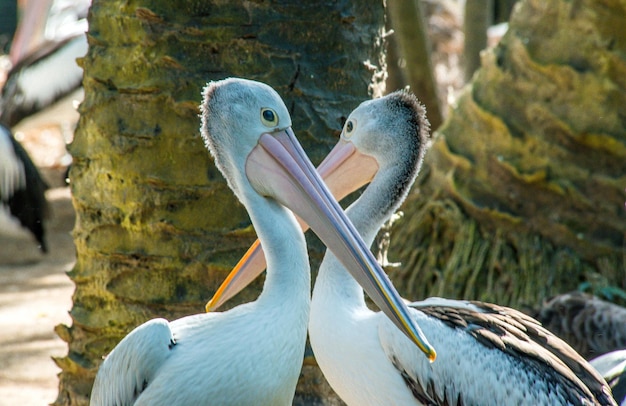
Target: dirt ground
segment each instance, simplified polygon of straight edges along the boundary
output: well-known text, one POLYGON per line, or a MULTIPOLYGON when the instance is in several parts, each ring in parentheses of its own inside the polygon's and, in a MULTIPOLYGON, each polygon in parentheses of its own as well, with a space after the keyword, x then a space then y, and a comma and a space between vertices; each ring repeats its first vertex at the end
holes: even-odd
MULTIPOLYGON (((20 255, 20 251, 28 251, 29 259, 26 263, 0 264, 0 405, 46 405, 56 400, 58 385, 57 375, 60 371, 52 361, 51 356, 64 356, 67 352, 67 346, 53 331, 54 326, 60 323, 70 324, 68 312, 71 308, 73 285, 64 272, 70 270, 75 260, 73 241, 70 233, 74 223, 74 215, 68 187, 50 190, 48 196, 55 216, 48 229, 48 240, 51 251, 46 255, 41 255, 34 249, 16 247, 0 238, 0 256, 2 260, 12 255, 20 255)), ((20 239, 21 244, 36 246, 32 241, 20 239)))
POLYGON ((28 151, 51 188, 46 194, 51 210, 46 229, 49 252, 45 255, 40 253, 34 240, 26 233, 22 236, 7 236, 0 234, 0 405, 42 406, 53 402, 57 397, 59 371, 51 357, 67 354, 67 345, 53 331, 55 325, 62 323, 70 325, 71 320, 67 312, 71 309, 74 286, 66 274, 72 267, 75 261, 75 252, 71 234, 75 219, 69 188, 64 183, 65 168, 68 163, 64 144, 70 140, 78 115, 73 107, 83 94, 75 93, 45 114, 34 116, 13 129, 16 137, 28 151))

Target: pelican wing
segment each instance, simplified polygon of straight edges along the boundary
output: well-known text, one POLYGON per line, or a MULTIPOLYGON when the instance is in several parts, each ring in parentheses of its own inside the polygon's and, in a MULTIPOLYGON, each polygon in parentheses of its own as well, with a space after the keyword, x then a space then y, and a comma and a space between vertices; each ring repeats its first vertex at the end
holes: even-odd
MULTIPOLYGON (((557 399, 574 404, 580 404, 582 399, 587 399, 594 404, 611 405, 613 401, 607 384, 597 372, 569 346, 541 326, 539 322, 516 310, 487 303, 430 298, 426 301, 411 303, 410 308, 421 325, 428 323, 437 324, 432 329, 426 326, 425 331, 436 331, 438 335, 428 339, 438 343, 438 358, 434 363, 428 364, 419 359, 419 355, 389 329, 382 325, 379 332, 382 347, 417 399, 423 403, 437 405, 500 402, 517 393, 524 399, 533 393, 530 383, 541 381, 560 388, 557 399), (490 393, 491 398, 486 400, 485 393, 490 393), (509 387, 504 394, 503 384, 509 387)), ((554 400, 538 398, 537 403, 550 404, 554 400)))
POLYGON ((175 343, 168 321, 164 319, 153 319, 139 326, 126 336, 105 359, 100 367, 92 390, 91 401, 92 406, 132 405, 138 397, 151 382, 161 366, 170 355, 175 343))
POLYGON ((461 328, 486 347, 497 348, 512 357, 520 358, 530 363, 547 366, 556 372, 556 378, 566 387, 571 387, 575 396, 574 400, 586 397, 597 399, 601 404, 611 404, 611 394, 604 379, 577 353, 569 345, 546 329, 536 320, 514 309, 477 301, 449 301, 449 306, 430 305, 426 301, 412 304, 413 307, 422 311, 432 317, 436 317, 454 328, 461 328))

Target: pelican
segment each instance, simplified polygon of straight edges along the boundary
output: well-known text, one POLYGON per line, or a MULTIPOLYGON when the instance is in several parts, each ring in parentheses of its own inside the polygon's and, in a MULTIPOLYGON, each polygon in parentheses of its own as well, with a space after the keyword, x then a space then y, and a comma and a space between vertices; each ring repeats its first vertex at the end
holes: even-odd
POLYGON ((48 249, 45 237, 45 228, 44 221, 48 214, 49 210, 45 195, 48 186, 42 178, 27 152, 14 138, 10 130, 0 124, 0 216, 6 224, 2 224, 2 230, 7 231, 11 229, 17 230, 21 227, 28 229, 36 240, 42 253, 46 253, 48 249))
POLYGON ((401 300, 339 206, 327 190, 293 135, 289 114, 279 95, 267 85, 248 80, 232 78, 209 83, 204 91, 201 132, 207 146, 230 187, 246 208, 262 243, 266 246, 268 269, 263 291, 256 301, 238 306, 226 312, 197 314, 169 322, 163 319, 154 319, 139 326, 125 337, 104 360, 97 374, 91 397, 91 405, 291 405, 303 360, 310 303, 310 275, 304 235, 294 216, 285 206, 297 213, 378 299, 379 304, 394 316, 397 323, 432 359, 434 352, 412 320, 403 313, 401 300))
MULTIPOLYGON (((309 328, 311 345, 319 366, 333 389, 349 405, 549 405, 614 404, 606 383, 588 363, 567 345, 542 327, 537 321, 515 310, 486 303, 435 298, 409 304, 411 316, 437 345, 438 358, 431 364, 379 313, 369 310, 364 300, 363 291, 328 250, 320 268, 313 292, 309 328)), ((324 174, 333 173, 327 178, 330 188, 344 195, 349 183, 348 175, 339 175, 342 166, 361 178, 355 184, 360 184, 369 177, 358 163, 373 158, 378 168, 369 186, 347 212, 366 242, 371 244, 377 231, 404 200, 418 172, 427 144, 428 125, 423 108, 412 94, 401 90, 379 99, 362 103, 348 118, 338 144, 320 166, 324 174)), ((216 293, 232 295, 241 288, 240 282, 251 280, 250 274, 239 277, 240 273, 259 273, 257 264, 251 261, 240 266, 225 283, 238 285, 221 289, 216 293)), ((206 306, 211 310, 228 299, 215 296, 206 306)))

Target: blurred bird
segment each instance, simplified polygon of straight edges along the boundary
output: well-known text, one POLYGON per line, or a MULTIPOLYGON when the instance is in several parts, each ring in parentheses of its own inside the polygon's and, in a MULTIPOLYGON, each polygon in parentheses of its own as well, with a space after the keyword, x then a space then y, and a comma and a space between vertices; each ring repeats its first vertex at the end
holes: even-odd
POLYGON ((569 344, 580 354, 587 359, 618 350, 626 348, 626 308, 600 299, 594 296, 580 292, 572 292, 559 295, 545 302, 537 312, 535 316, 546 328, 569 344))
POLYGON ((85 55, 88 48, 86 35, 87 25, 86 15, 91 1, 55 0, 28 1, 12 44, 10 56, 13 66, 9 72, 0 97, 0 124, 12 128, 24 118, 43 109, 73 91, 81 85, 83 69, 77 65, 76 59, 85 55))
MULTIPOLYGON (((14 222, 17 220, 21 226, 29 230, 39 244, 40 250, 45 254, 48 250, 45 237, 45 228, 44 221, 48 214, 49 210, 45 195, 48 186, 41 176, 25 149, 15 140, 11 132, 5 127, 0 124, 0 211, 6 220, 14 222)), ((4 230, 8 229, 10 225, 5 225, 4 230)))

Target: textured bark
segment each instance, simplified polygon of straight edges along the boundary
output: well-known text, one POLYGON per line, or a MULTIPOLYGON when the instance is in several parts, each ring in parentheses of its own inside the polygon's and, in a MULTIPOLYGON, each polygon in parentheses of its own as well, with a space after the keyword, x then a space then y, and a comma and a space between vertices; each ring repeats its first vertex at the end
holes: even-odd
POLYGON ((404 206, 405 217, 395 225, 390 256, 392 260, 401 260, 404 265, 391 276, 407 297, 417 299, 432 295, 485 300, 522 308, 537 305, 545 298, 576 289, 582 282, 626 288, 626 217, 624 209, 626 177, 626 33, 626 3, 622 0, 589 1, 529 0, 520 2, 514 10, 509 30, 500 45, 484 54, 481 68, 462 95, 429 152, 418 184, 404 206))
MULTIPOLYGON (((55 360, 62 369, 57 405, 86 405, 100 360, 135 326, 153 317, 175 318, 203 311, 205 303, 255 237, 246 213, 211 162, 199 136, 198 106, 202 87, 209 80, 238 76, 260 80, 275 87, 291 110, 296 134, 314 162, 319 162, 333 144, 347 114, 362 101, 382 92, 382 57, 383 5, 381 1, 345 2, 317 2, 285 1, 277 3, 246 1, 94 1, 90 14, 89 51, 83 60, 85 99, 80 108, 81 118, 70 150, 74 158, 70 179, 77 219, 74 232, 78 260, 70 275, 76 286, 71 313, 72 326, 57 326, 57 332, 69 345, 68 355, 55 360)), ((297 401, 320 402, 320 394, 330 391, 315 366, 306 366, 297 401)), ((239 302, 254 300, 262 284, 261 280, 237 298, 239 302)), ((312 240, 314 264, 319 262, 322 245, 312 240)))

